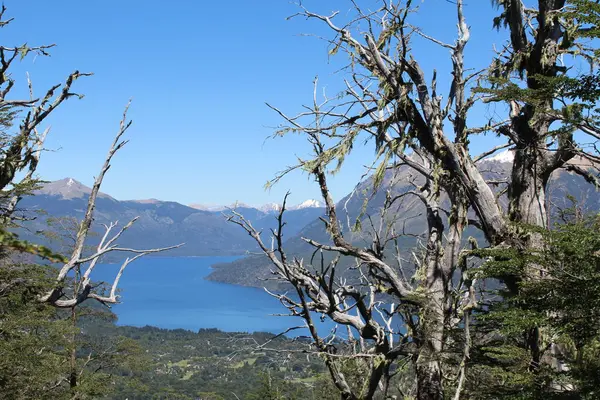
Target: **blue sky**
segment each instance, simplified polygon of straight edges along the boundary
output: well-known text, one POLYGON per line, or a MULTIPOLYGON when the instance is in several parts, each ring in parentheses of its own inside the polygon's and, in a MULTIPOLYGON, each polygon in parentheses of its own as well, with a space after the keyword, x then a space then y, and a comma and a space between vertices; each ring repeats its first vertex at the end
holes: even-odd
MULTIPOLYGON (((52 180, 70 176, 90 186, 116 130, 124 105, 133 97, 130 116, 135 122, 128 135, 131 141, 116 158, 103 186, 104 191, 119 199, 155 198, 190 203, 228 204, 237 200, 252 204, 279 201, 287 190, 292 190, 292 202, 319 197, 316 185, 300 172, 291 175, 268 192, 263 189, 265 182, 310 150, 299 136, 265 140, 282 120, 264 105, 268 102, 293 115, 312 100, 312 81, 317 74, 329 94, 334 94, 342 77, 337 71, 345 62, 343 54, 329 61, 325 42, 302 34, 329 34, 319 23, 298 18, 290 20, 285 18, 298 11, 297 6, 285 0, 231 1, 225 2, 186 0, 163 2, 151 0, 56 1, 30 0, 5 0, 9 16, 16 20, 2 31, 4 45, 27 43, 31 45, 57 43, 50 58, 29 57, 14 70, 14 78, 23 85, 26 70, 30 74, 38 94, 51 85, 62 81, 75 69, 96 74, 77 83, 76 90, 86 98, 69 100, 47 123, 53 127, 46 144, 51 151, 44 154, 39 171, 42 178, 52 180)), ((466 61, 472 67, 484 67, 492 55, 492 43, 500 45, 506 35, 492 31, 493 10, 489 1, 469 0, 465 11, 472 30, 466 61)), ((429 34, 452 41, 456 31, 453 3, 443 0, 424 1, 413 20, 429 34)), ((356 149, 341 172, 330 180, 334 198, 339 199, 352 189, 375 153, 371 145, 356 149)), ((417 40, 414 51, 427 73, 438 68, 440 88, 444 88, 450 60, 447 51, 417 40)), ((324 13, 340 9, 342 18, 350 8, 347 0, 304 0, 305 7, 324 13)), ((486 137, 473 141, 476 153, 496 139, 486 137)), ((486 108, 476 117, 482 121, 495 112, 486 108)), ((20 86, 14 93, 24 95, 25 86, 20 86)))

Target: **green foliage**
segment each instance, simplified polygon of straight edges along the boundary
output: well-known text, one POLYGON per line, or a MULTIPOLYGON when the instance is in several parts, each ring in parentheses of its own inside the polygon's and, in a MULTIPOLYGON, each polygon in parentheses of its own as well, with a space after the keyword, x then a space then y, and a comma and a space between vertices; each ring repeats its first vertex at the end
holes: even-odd
POLYGON ((17 235, 11 232, 9 232, 0 227, 0 251, 6 255, 8 253, 13 252, 30 254, 52 262, 65 263, 68 261, 64 256, 53 251, 45 246, 34 244, 23 240, 19 240, 17 235))
POLYGON ((107 335, 99 334, 98 326, 104 326, 113 327, 116 317, 113 313, 97 303, 92 302, 84 306, 79 306, 75 311, 75 330, 68 344, 70 350, 75 350, 75 356, 76 385, 69 387, 70 396, 80 399, 92 399, 110 396, 117 387, 129 388, 143 393, 147 389, 137 378, 137 374, 148 370, 150 359, 135 340, 116 334, 107 335))
POLYGON ((0 267, 0 355, 0 399, 82 399, 101 398, 111 393, 117 385, 142 389, 134 374, 145 370, 148 360, 138 344, 132 339, 117 335, 98 335, 96 325, 105 324, 112 326, 115 317, 102 306, 91 303, 94 307, 89 306, 78 308, 77 325, 72 324, 69 312, 57 309, 37 300, 38 296, 47 292, 53 283, 54 268, 48 266, 13 264, 5 261, 0 267), (76 348, 77 386, 72 389, 68 378, 71 372, 68 361, 74 344, 76 348))
POLYGON ((36 296, 49 289, 48 268, 35 265, 15 265, 3 263, 0 267, 0 355, 0 399, 51 399, 60 398, 61 389, 60 384, 65 371, 64 362, 66 354, 66 338, 71 332, 71 328, 67 322, 59 317, 57 310, 36 300, 36 296))
POLYGON ((563 11, 562 16, 568 21, 570 28, 565 33, 567 36, 566 40, 571 41, 578 38, 591 38, 591 39, 600 37, 600 5, 597 1, 585 0, 570 0, 568 5, 563 11))
POLYGON ((260 385, 256 390, 248 394, 247 399, 252 400, 273 400, 300 399, 295 392, 293 386, 286 384, 286 381, 282 380, 273 379, 269 371, 263 373, 260 385))
POLYGON ((180 329, 170 330, 148 327, 117 327, 110 323, 102 323, 86 328, 91 336, 104 338, 123 337, 135 342, 145 357, 143 368, 132 366, 126 370, 120 365, 106 371, 111 373, 113 378, 121 377, 104 397, 118 399, 194 399, 198 397, 212 399, 228 399, 235 398, 234 394, 241 399, 259 398, 290 399, 336 399, 340 396, 333 388, 330 392, 335 396, 323 395, 325 386, 329 381, 321 359, 298 353, 299 349, 306 349, 304 341, 281 338, 274 339, 274 335, 265 333, 246 334, 242 333, 227 333, 212 329, 203 329, 193 332, 180 329), (268 342, 269 352, 256 346, 268 342), (136 381, 135 385, 130 384, 131 379, 136 381))
POLYGON ((505 285, 494 291, 495 295, 476 316, 475 332, 476 336, 469 381, 472 398, 516 398, 517 394, 526 398, 564 398, 566 392, 575 398, 599 398, 600 364, 598 360, 600 346, 600 216, 582 217, 572 209, 562 214, 563 221, 550 231, 536 231, 531 233, 541 234, 544 245, 543 251, 518 251, 510 249, 478 251, 479 256, 495 257, 480 268, 484 276, 512 282, 513 286, 509 291, 505 285), (539 343, 539 348, 533 347, 533 343, 539 343), (561 389, 561 384, 570 390, 561 389))

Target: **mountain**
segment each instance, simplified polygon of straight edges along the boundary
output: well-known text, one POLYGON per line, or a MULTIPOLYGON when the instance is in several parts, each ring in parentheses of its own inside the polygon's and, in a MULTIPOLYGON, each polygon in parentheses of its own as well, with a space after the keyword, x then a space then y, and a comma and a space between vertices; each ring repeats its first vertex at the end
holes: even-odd
MULTIPOLYGON (((174 256, 233 255, 256 250, 256 245, 249 235, 237 226, 226 221, 226 211, 208 211, 191 207, 175 202, 153 199, 120 201, 104 193, 100 193, 97 200, 94 218, 93 230, 98 233, 91 242, 98 241, 103 228, 102 224, 119 221, 121 227, 135 217, 139 217, 138 221, 121 237, 119 244, 125 247, 146 248, 164 247, 181 243, 186 243, 180 248, 172 250, 167 254, 174 256)), ((18 232, 23 239, 39 242, 41 238, 36 232, 53 230, 62 224, 54 222, 62 218, 82 218, 92 189, 69 177, 56 181, 47 183, 32 196, 27 196, 22 199, 18 208, 34 219, 26 222, 18 232)), ((239 203, 235 210, 245 215, 249 219, 256 222, 256 226, 267 231, 277 225, 273 215, 239 203)), ((290 231, 296 233, 307 223, 322 215, 323 209, 307 208, 292 212, 289 224, 290 231)), ((49 240, 46 244, 57 247, 57 244, 49 240)))
MULTIPOLYGON (((194 203, 189 205, 190 207, 201 210, 215 212, 220 212, 228 210, 255 209, 266 214, 275 213, 280 212, 282 205, 278 203, 267 203, 263 205, 255 207, 250 206, 244 203, 238 202, 230 205, 220 205, 210 204, 194 203)), ((324 208, 324 206, 319 200, 309 199, 296 205, 285 207, 289 210, 298 210, 308 208, 324 208)))
MULTIPOLYGON (((266 242, 271 230, 277 227, 276 212, 279 208, 277 204, 270 204, 257 208, 238 203, 233 207, 223 207, 200 209, 173 202, 153 199, 120 201, 104 193, 99 193, 93 228, 100 234, 102 225, 119 220, 123 225, 136 216, 140 218, 122 237, 120 244, 127 247, 148 248, 162 247, 182 243, 187 245, 168 253, 173 256, 228 255, 242 254, 257 251, 256 242, 239 226, 227 222, 225 215, 233 208, 250 221, 258 230, 262 231, 266 242)), ((61 180, 48 183, 32 196, 24 197, 18 206, 35 219, 27 221, 19 233, 23 239, 40 241, 36 232, 53 230, 58 225, 48 226, 57 218, 64 217, 82 219, 91 189, 70 177, 61 180)), ((289 255, 310 259, 313 249, 301 237, 307 237, 325 243, 331 240, 319 218, 325 215, 325 210, 317 200, 308 200, 289 208, 285 214, 284 241, 289 255)), ((364 233, 353 232, 350 228, 359 219, 363 226, 368 226, 367 215, 375 216, 385 200, 385 191, 372 192, 372 179, 366 179, 355 188, 352 196, 348 195, 338 202, 338 216, 344 226, 344 234, 349 240, 362 245, 371 241, 364 233)), ((216 266, 209 279, 224 282, 252 286, 264 286, 264 280, 271 276, 271 266, 263 256, 250 256, 231 263, 216 266)), ((566 193, 575 196, 585 208, 596 210, 600 202, 600 194, 579 176, 567 171, 560 171, 553 176, 548 188, 553 206, 564 207, 570 206, 566 193)), ((421 235, 426 229, 424 218, 419 217, 423 212, 422 204, 415 197, 407 196, 396 208, 393 213, 406 234, 421 235)), ((486 178, 501 181, 510 176, 512 152, 506 151, 480 161, 479 165, 486 178)), ((399 169, 394 177, 391 171, 384 176, 383 186, 392 189, 393 194, 400 194, 413 188, 407 183, 414 174, 407 166, 399 169)), ((415 245, 414 237, 400 238, 402 247, 409 248, 415 245)), ((588 161, 577 159, 572 162, 581 168, 591 167, 588 161)), ((413 184, 421 184, 417 175, 413 180, 413 184)), ((506 198, 501 196, 501 202, 506 208, 506 198)))
POLYGON ((281 209, 281 204, 275 203, 268 203, 263 205, 258 208, 259 210, 265 213, 275 213, 280 211, 281 209))
POLYGON ((319 201, 313 199, 309 199, 295 206, 290 207, 290 210, 296 210, 308 208, 321 208, 325 206, 319 201))
POLYGON ((217 212, 225 210, 226 206, 211 204, 206 204, 194 203, 189 205, 189 207, 200 210, 205 211, 217 212))
POLYGON ((494 162, 502 164, 508 164, 513 162, 514 158, 514 152, 511 150, 507 149, 494 155, 486 158, 479 163, 485 163, 494 162))
MULTIPOLYGON (((121 227, 135 217, 139 217, 138 221, 127 231, 123 234, 119 244, 125 247, 146 248, 164 247, 181 243, 186 243, 183 247, 170 251, 168 255, 207 255, 242 254, 249 249, 255 248, 244 233, 227 223, 223 217, 215 213, 197 210, 178 203, 152 199, 148 200, 139 200, 119 201, 110 196, 103 194, 97 198, 93 229, 100 234, 103 224, 119 221, 121 227)), ((73 179, 69 178, 47 184, 32 196, 24 197, 19 204, 19 208, 36 217, 33 221, 26 222, 25 229, 18 232, 22 238, 34 240, 33 232, 52 230, 52 221, 58 218, 83 218, 91 189, 73 179)), ((92 241, 99 240, 97 235, 92 241)))
MULTIPOLYGON (((338 218, 342 222, 344 234, 348 240, 360 245, 370 244, 371 240, 366 234, 353 232, 350 227, 359 218, 363 227, 369 226, 368 215, 375 216, 385 201, 385 191, 372 192, 372 182, 370 178, 358 184, 353 196, 348 195, 338 202, 338 218), (364 208, 366 199, 369 203, 364 208)), ((277 286, 272 280, 271 265, 264 255, 256 255, 225 264, 216 265, 213 272, 207 279, 223 282, 251 286, 275 288, 277 286)), ((551 179, 548 190, 553 206, 565 208, 570 206, 567 194, 575 196, 584 208, 591 210, 598 210, 600 203, 600 193, 580 176, 566 171, 558 171, 551 179)), ((399 238, 401 248, 411 249, 416 243, 414 236, 423 234, 426 230, 426 221, 422 217, 424 209, 420 201, 413 196, 408 196, 393 209, 394 218, 398 219, 397 224, 408 236, 399 238)), ((314 248, 305 242, 302 237, 310 238, 322 243, 329 243, 330 235, 325 231, 323 222, 316 219, 306 224, 297 234, 287 232, 284 245, 289 257, 295 256, 307 260, 311 259, 314 248)), ((502 181, 509 177, 514 156, 513 151, 507 150, 482 160, 478 164, 486 179, 502 181)), ((408 182, 410 177, 414 177, 414 184, 422 184, 422 180, 409 167, 401 167, 394 176, 391 171, 384 176, 383 186, 392 190, 394 196, 414 188, 408 182)), ((483 241, 482 233, 470 227, 463 237, 473 236, 483 241)), ((588 161, 576 158, 572 163, 585 168, 591 167, 588 161)), ((340 263, 340 268, 348 268, 351 264, 351 259, 340 263)), ((500 196, 500 203, 507 208, 506 196, 500 196)), ((499 195, 503 186, 497 188, 499 195)))
POLYGON ((190 204, 189 207, 200 210, 204 211, 217 212, 221 212, 232 209, 243 208, 253 208, 245 203, 237 202, 229 205, 208 204, 196 203, 190 204))
MULTIPOLYGON (((65 178, 60 180, 47 183, 41 189, 36 192, 37 195, 41 195, 54 196, 66 200, 88 196, 91 192, 92 189, 71 178, 65 178)), ((98 197, 103 198, 113 198, 103 193, 99 193, 98 197)))

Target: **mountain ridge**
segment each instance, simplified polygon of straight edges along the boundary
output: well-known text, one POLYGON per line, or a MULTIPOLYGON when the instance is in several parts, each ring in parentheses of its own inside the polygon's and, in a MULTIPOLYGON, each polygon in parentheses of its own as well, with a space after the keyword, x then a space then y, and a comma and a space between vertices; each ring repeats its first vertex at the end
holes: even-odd
MULTIPOLYGON (((358 184, 352 195, 347 196, 338 201, 338 218, 342 223, 343 233, 348 240, 362 246, 367 243, 372 240, 361 233, 354 233, 350 227, 362 214, 361 225, 367 227, 369 223, 364 215, 370 214, 375 215, 385 200, 385 191, 372 192, 371 177, 358 184), (363 209, 365 197, 369 198, 366 209, 363 209)), ((264 255, 255 255, 238 260, 214 266, 214 270, 206 279, 222 282, 273 289, 281 288, 272 279, 272 266, 264 255)), ((555 207, 567 208, 573 205, 567 200, 567 195, 574 195, 586 209, 599 209, 600 193, 582 177, 565 169, 554 174, 548 188, 555 207)), ((324 244, 330 243, 330 235, 325 231, 323 222, 316 220, 308 224, 296 235, 288 232, 284 239, 284 247, 289 258, 295 257, 299 259, 310 260, 314 249, 301 238, 306 237, 324 244)), ((398 238, 402 243, 401 248, 412 249, 416 243, 415 235, 420 235, 426 231, 426 222, 418 215, 424 215, 423 205, 417 200, 405 197, 406 201, 392 213, 400 217, 404 224, 399 231, 407 232, 406 238, 398 238)), ((505 181, 510 175, 514 154, 510 149, 477 161, 486 180, 505 181)), ((405 178, 405 184, 400 184, 394 187, 392 196, 412 189, 405 178)), ((464 237, 474 236, 483 243, 483 235, 470 226, 464 237)), ((581 167, 592 167, 589 161, 578 158, 569 163, 581 167)), ((388 188, 393 179, 390 171, 384 177, 382 185, 388 188)), ((396 171, 408 178, 412 173, 411 169, 405 166, 396 171)), ((507 208, 505 196, 501 196, 502 187, 497 187, 500 201, 503 208, 507 208)), ((418 178, 412 182, 417 185, 422 183, 418 178)), ((340 271, 348 265, 339 265, 340 271)), ((341 262, 351 265, 351 260, 341 262)), ((443 196, 442 204, 446 201, 443 196)))
MULTIPOLYGON (((139 220, 123 237, 123 245, 140 248, 163 247, 184 242, 185 246, 167 254, 174 256, 231 255, 246 254, 257 250, 256 243, 247 233, 237 226, 226 221, 227 210, 204 209, 194 208, 177 202, 148 199, 120 201, 102 192, 97 201, 95 220, 96 230, 102 224, 117 220, 125 222, 139 215, 139 220)), ((34 196, 26 196, 18 206, 35 214, 44 211, 52 217, 82 218, 91 189, 70 177, 45 184, 34 196)), ((325 243, 330 239, 319 218, 326 214, 319 201, 311 199, 297 205, 289 207, 285 214, 285 242, 290 255, 305 257, 311 248, 301 237, 309 237, 325 243)), ((260 256, 250 256, 225 265, 218 265, 208 279, 229 283, 251 286, 264 286, 264 280, 270 277, 271 266, 260 256)), ((348 227, 364 212, 373 213, 382 204, 384 197, 383 190, 373 193, 370 185, 371 177, 358 184, 353 193, 339 200, 338 217, 344 222, 346 235, 357 240, 363 240, 348 227), (364 210, 365 195, 371 199, 364 210)), ((561 171, 551 178, 553 195, 565 207, 570 206, 565 199, 566 194, 572 194, 593 208, 600 204, 600 195, 577 174, 567 171, 561 171)), ((256 229, 267 234, 277 227, 276 215, 282 205, 270 203, 257 208, 238 202, 235 209, 249 220, 256 229)), ((513 152, 506 150, 482 159, 478 163, 486 178, 501 181, 509 178, 513 152)), ((423 212, 419 201, 410 201, 394 212, 407 221, 403 229, 415 235, 421 234, 424 228, 422 219, 414 218, 423 212)), ((34 239, 30 233, 48 230, 48 216, 39 216, 19 232, 27 239, 34 239)), ((575 159, 570 164, 582 168, 593 166, 587 160, 575 159)), ((388 187, 394 180, 389 172, 384 178, 383 185, 388 187)), ((402 167, 397 172, 406 176, 412 172, 408 167, 402 167)), ((405 182, 393 189, 399 193, 408 189, 405 182)))
MULTIPOLYGON (((81 198, 90 194, 93 189, 70 177, 67 177, 62 179, 48 182, 43 184, 41 188, 35 191, 34 194, 39 195, 59 196, 65 199, 81 198)), ((98 196, 113 199, 112 197, 102 192, 99 192, 98 196)))
MULTIPOLYGON (((279 212, 281 210, 282 204, 273 202, 264 204, 257 206, 248 205, 248 204, 240 202, 236 202, 229 205, 206 204, 202 203, 193 203, 189 204, 189 207, 201 210, 215 212, 220 212, 229 210, 246 209, 253 209, 258 210, 267 214, 279 212)), ((298 210, 308 208, 324 208, 323 202, 313 199, 308 199, 300 203, 286 207, 287 210, 298 210)))
MULTIPOLYGON (((96 204, 93 228, 97 234, 91 244, 101 236, 103 224, 118 221, 123 225, 134 218, 139 217, 135 224, 123 234, 120 244, 126 247, 137 248, 153 248, 164 247, 181 243, 187 243, 183 247, 170 251, 167 255, 178 256, 241 255, 257 249, 253 240, 237 226, 228 222, 222 211, 210 211, 198 209, 173 201, 165 201, 156 199, 118 200, 105 193, 99 193, 96 204)), ((16 231, 24 239, 39 242, 39 232, 52 232, 57 221, 63 218, 80 221, 87 207, 87 202, 92 189, 70 177, 45 183, 30 196, 24 196, 17 207, 28 216, 23 228, 16 231)), ((276 219, 272 213, 266 213, 238 202, 237 210, 250 218, 259 229, 267 231, 276 227, 276 219)), ((305 208, 293 212, 288 228, 295 234, 307 223, 323 214, 323 209, 315 208, 305 208)), ((45 239, 45 244, 55 248, 60 246, 49 239, 45 239)))

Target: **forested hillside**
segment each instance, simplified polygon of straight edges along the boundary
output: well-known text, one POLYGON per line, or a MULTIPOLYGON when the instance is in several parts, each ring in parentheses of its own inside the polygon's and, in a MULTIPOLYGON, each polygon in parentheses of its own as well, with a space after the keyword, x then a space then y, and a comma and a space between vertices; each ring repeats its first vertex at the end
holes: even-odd
POLYGON ((104 372, 114 376, 110 380, 112 386, 102 398, 119 399, 198 399, 217 400, 230 398, 261 399, 277 396, 293 399, 336 399, 335 393, 328 381, 326 371, 319 357, 312 352, 306 339, 295 341, 285 337, 277 337, 269 333, 222 332, 215 329, 202 329, 197 332, 182 330, 168 330, 151 327, 136 328, 132 327, 118 327, 108 323, 100 323, 96 320, 85 323, 83 330, 88 337, 103 341, 110 341, 116 338, 123 342, 129 341, 135 344, 136 351, 124 366, 116 365, 104 372))

